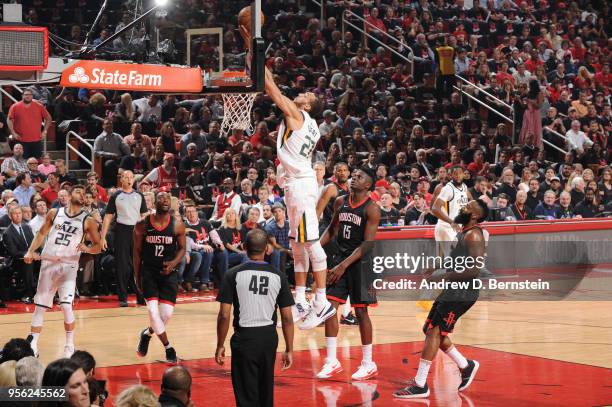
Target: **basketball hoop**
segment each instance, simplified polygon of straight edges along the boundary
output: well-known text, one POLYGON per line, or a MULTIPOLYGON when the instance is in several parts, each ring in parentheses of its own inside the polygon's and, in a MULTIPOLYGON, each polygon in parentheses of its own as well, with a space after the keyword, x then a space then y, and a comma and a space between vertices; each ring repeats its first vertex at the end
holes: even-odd
POLYGON ((252 133, 253 129, 251 117, 251 112, 255 98, 258 93, 222 93, 223 103, 223 120, 221 126, 221 132, 227 130, 228 133, 235 129, 238 129, 252 133))
POLYGON ((223 99, 223 118, 221 128, 222 132, 230 132, 235 129, 252 132, 253 128, 251 118, 251 112, 257 92, 239 92, 233 91, 226 93, 222 92, 224 88, 240 86, 245 86, 251 82, 245 71, 224 71, 219 74, 213 74, 208 82, 204 81, 209 85, 216 86, 223 99))

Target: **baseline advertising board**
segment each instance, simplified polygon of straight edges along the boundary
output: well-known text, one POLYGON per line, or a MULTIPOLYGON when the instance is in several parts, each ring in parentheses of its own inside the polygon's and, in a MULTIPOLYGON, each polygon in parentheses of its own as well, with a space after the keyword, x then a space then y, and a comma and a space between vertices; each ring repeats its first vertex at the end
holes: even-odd
POLYGON ((157 65, 133 64, 92 60, 83 60, 77 62, 62 73, 60 86, 93 89, 128 90, 165 93, 172 92, 200 93, 203 85, 201 68, 174 67, 157 65))

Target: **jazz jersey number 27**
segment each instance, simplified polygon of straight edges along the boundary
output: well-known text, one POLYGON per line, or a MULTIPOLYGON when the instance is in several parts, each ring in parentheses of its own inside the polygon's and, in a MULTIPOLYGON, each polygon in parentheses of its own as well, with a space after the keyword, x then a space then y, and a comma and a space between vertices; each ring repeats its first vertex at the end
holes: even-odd
POLYGON ((309 160, 311 156, 313 151, 316 146, 316 139, 317 129, 310 124, 308 126, 308 131, 305 135, 305 141, 300 150, 300 155, 301 155, 309 160))

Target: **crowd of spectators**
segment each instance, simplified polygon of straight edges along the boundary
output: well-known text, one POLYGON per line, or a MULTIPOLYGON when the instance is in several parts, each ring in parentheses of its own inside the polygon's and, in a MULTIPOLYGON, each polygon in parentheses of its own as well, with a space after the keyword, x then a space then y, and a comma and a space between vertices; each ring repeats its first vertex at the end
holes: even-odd
MULTIPOLYGON (((437 185, 447 183, 451 166, 464 167, 466 182, 474 197, 483 197, 491 207, 491 221, 608 216, 612 210, 612 171, 610 167, 612 116, 610 105, 610 32, 608 3, 596 1, 442 1, 327 1, 325 22, 299 10, 294 1, 263 1, 266 23, 262 31, 268 48, 266 62, 284 93, 290 97, 309 90, 325 101, 326 108, 319 120, 322 137, 312 158, 321 187, 334 179, 334 165, 345 161, 351 170, 364 165, 377 171, 376 192, 372 194, 383 210, 381 226, 431 224, 437 222, 430 212, 437 185), (348 11, 365 18, 369 39, 352 29, 341 29, 342 14, 348 11), (473 98, 515 120, 512 124, 457 90, 457 74, 475 85, 465 89, 473 98), (373 38, 415 63, 408 63, 373 38)), ((269 261, 284 266, 290 258, 283 193, 276 180, 276 133, 283 116, 264 94, 257 95, 252 112, 254 132, 235 130, 226 135, 219 130, 224 108, 219 96, 160 95, 32 85, 22 96, 45 108, 27 113, 46 126, 29 139, 15 128, 16 115, 24 110, 21 105, 0 116, 0 145, 8 153, 2 165, 0 222, 15 223, 19 212, 34 234, 48 208, 67 205, 66 188, 78 178, 67 170, 65 162, 40 154, 38 142, 47 135, 48 111, 55 122, 56 144, 61 151, 65 132, 71 130, 92 141, 100 172, 87 175, 86 209, 100 220, 123 172, 135 173, 135 188, 144 195, 149 210, 154 210, 154 193, 163 188, 173 192, 176 212, 185 218, 190 234, 188 255, 181 268, 182 290, 206 290, 231 266, 245 260, 242 245, 245 233, 255 226, 267 229, 275 249, 269 261)), ((178 0, 165 16, 155 19, 162 35, 175 39, 170 27, 200 28, 224 25, 224 53, 237 55, 244 49, 233 20, 242 4, 212 0, 178 0)), ((88 272, 79 286, 83 292, 107 293, 113 284, 112 240, 108 252, 86 261, 88 272)), ((128 22, 126 4, 104 15, 92 38, 99 42, 128 22)), ((26 11, 28 24, 48 24, 57 35, 68 35, 35 15, 44 0, 35 0, 26 11)), ((208 55, 210 44, 202 44, 196 55, 208 55)), ((28 286, 18 294, 28 300, 31 294, 28 286)), ((78 44, 83 33, 71 38, 78 44)), ((353 24, 363 24, 353 15, 353 24)))
MULTIPOLYGON (((151 388, 143 385, 134 385, 124 389, 121 393, 110 395, 106 389, 106 381, 96 376, 96 360, 92 354, 83 350, 78 350, 69 358, 63 358, 51 362, 45 367, 25 339, 13 338, 3 345, 0 355, 0 388, 23 388, 54 387, 65 388, 66 401, 38 403, 18 402, 24 406, 38 406, 103 407, 106 401, 112 398, 113 404, 118 407, 190 407, 194 405, 191 396, 192 377, 188 369, 182 366, 173 366, 166 369, 162 375, 159 396, 155 394, 151 388)), ((0 405, 15 405, 7 402, 0 405)))

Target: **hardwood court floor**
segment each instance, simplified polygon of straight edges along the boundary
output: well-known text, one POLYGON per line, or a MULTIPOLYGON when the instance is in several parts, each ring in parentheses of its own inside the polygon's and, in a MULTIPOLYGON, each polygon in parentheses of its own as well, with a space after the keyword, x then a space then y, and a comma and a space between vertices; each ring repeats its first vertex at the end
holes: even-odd
MULTIPOLYGON (((338 354, 345 371, 328 381, 316 381, 313 377, 325 358, 323 328, 305 332, 296 330, 294 368, 277 375, 276 405, 283 406, 295 403, 306 406, 403 405, 460 406, 589 406, 612 404, 612 302, 561 301, 557 302, 479 302, 459 321, 451 338, 466 356, 480 361, 481 368, 474 383, 464 394, 458 395, 456 389, 458 382, 457 369, 449 358, 439 353, 427 380, 433 392, 429 401, 400 401, 392 399, 391 393, 416 373, 423 337, 420 329, 427 314, 412 302, 384 301, 371 311, 374 328, 374 360, 378 363, 380 375, 375 379, 364 383, 351 383, 350 377, 362 360, 358 327, 341 325, 338 354)), ((167 364, 159 362, 165 355, 158 341, 152 340, 148 357, 141 359, 135 353, 139 330, 147 324, 146 307, 117 308, 114 299, 82 300, 76 304, 77 326, 75 336, 76 347, 93 353, 98 362, 97 377, 108 379, 111 395, 117 395, 124 387, 141 382, 159 392, 159 379, 167 364)), ((194 376, 193 398, 198 406, 233 406, 228 364, 219 368, 212 359, 216 344, 216 318, 218 306, 211 295, 195 297, 182 296, 168 330, 171 342, 194 376)), ((46 363, 62 355, 64 341, 62 312, 47 312, 39 346, 42 360, 46 363)), ((12 306, 0 312, 0 340, 28 335, 31 306, 12 306)))

